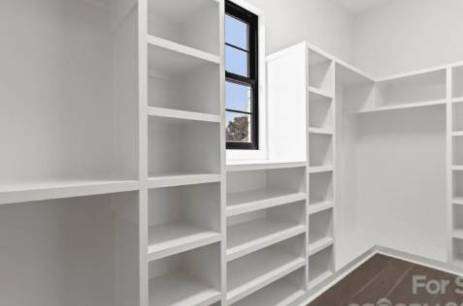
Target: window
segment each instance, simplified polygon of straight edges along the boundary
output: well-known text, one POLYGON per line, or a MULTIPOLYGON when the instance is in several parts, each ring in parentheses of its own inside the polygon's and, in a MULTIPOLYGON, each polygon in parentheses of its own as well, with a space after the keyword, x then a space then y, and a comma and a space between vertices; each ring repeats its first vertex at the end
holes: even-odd
POLYGON ((225 28, 225 60, 226 82, 225 86, 226 122, 226 133, 227 149, 241 149, 258 150, 259 146, 258 140, 258 17, 254 14, 227 0, 226 5, 225 28))

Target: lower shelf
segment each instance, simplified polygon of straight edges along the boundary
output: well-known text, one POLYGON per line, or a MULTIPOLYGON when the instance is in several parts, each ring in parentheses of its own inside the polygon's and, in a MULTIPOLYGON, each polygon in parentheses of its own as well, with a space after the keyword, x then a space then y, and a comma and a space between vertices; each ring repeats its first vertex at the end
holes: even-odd
POLYGON ((228 304, 232 304, 245 297, 300 268, 305 265, 305 259, 289 253, 278 246, 273 246, 257 252, 232 262, 228 264, 228 286, 229 290, 227 294, 227 300, 228 304))
POLYGON ((309 283, 309 288, 313 288, 320 284, 334 274, 330 271, 326 271, 315 278, 311 281, 309 283))
POLYGON ((217 242, 221 240, 221 236, 219 233, 205 229, 200 227, 183 224, 169 224, 167 225, 159 225, 150 227, 149 234, 148 259, 151 261, 167 256, 182 252, 217 242))
POLYGON ((284 306, 289 305, 297 300, 303 296, 304 296, 305 292, 301 287, 296 285, 285 277, 275 282, 233 305, 240 306, 266 306, 270 305, 277 306, 284 306))
POLYGON ((150 306, 182 305, 208 306, 221 300, 221 293, 213 288, 203 283, 184 274, 170 274, 165 276, 161 276, 150 280, 149 284, 150 306))

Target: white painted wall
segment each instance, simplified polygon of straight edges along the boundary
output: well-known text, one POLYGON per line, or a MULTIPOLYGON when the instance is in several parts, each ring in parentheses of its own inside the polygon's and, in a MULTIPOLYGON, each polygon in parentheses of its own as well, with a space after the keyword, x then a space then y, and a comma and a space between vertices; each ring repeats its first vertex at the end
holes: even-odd
POLYGON ((352 34, 352 16, 345 8, 331 0, 292 0, 288 1, 276 0, 246 0, 260 9, 264 14, 266 19, 267 47, 267 55, 304 40, 316 45, 328 52, 346 61, 350 62, 352 58, 351 48, 352 34))
POLYGON ((463 60, 463 0, 402 0, 400 1, 390 1, 384 5, 374 8, 356 16, 353 22, 353 38, 352 45, 353 63, 360 68, 377 76, 382 76, 405 71, 415 70, 428 67, 463 60))

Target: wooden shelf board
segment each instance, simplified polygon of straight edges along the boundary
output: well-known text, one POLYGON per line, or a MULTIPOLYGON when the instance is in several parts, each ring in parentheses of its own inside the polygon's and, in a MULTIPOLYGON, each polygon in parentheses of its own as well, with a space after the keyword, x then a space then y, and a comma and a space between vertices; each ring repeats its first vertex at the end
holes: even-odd
POLYGON ((227 230, 227 237, 228 235, 226 255, 228 262, 271 245, 298 235, 306 231, 304 225, 288 222, 283 222, 274 220, 262 219, 246 222, 231 226, 227 230))
POLYGON ((309 167, 309 173, 315 173, 332 172, 333 170, 333 166, 316 166, 314 167, 309 167))
POLYGON ((219 182, 222 180, 220 174, 202 173, 190 173, 180 174, 176 173, 174 174, 155 176, 151 176, 148 180, 148 188, 157 188, 178 186, 187 185, 201 184, 219 182))
POLYGON ((227 194, 227 216, 232 216, 250 212, 295 202, 307 199, 306 193, 290 190, 271 188, 267 189, 262 189, 236 193, 231 193, 227 194))
POLYGON ((312 134, 329 135, 331 135, 330 136, 334 134, 334 131, 330 129, 319 128, 309 127, 309 133, 312 134))
POLYGON ((323 98, 324 98, 330 99, 330 103, 332 98, 333 100, 333 94, 329 92, 315 87, 309 86, 308 89, 309 93, 315 94, 323 98))
POLYGON ((446 105, 446 101, 447 100, 444 99, 440 100, 422 102, 410 103, 405 104, 401 104, 386 106, 378 107, 374 109, 368 109, 359 111, 356 113, 361 114, 389 111, 416 108, 430 107, 433 106, 446 105))
POLYGON ((310 204, 308 206, 308 214, 310 215, 314 214, 327 210, 331 209, 334 207, 334 203, 331 201, 324 201, 326 202, 321 202, 310 204))
MULTIPOLYGON (((316 278, 309 282, 309 286, 308 284, 309 289, 313 288, 320 284, 327 279, 333 275, 333 272, 329 271, 327 271, 318 276, 316 278)), ((310 275, 310 271, 309 269, 309 273, 310 275)))
POLYGON ((0 204, 9 204, 14 203, 36 201, 57 199, 105 194, 125 192, 140 190, 139 182, 135 180, 65 180, 61 181, 55 181, 33 182, 28 183, 4 185, 0 187, 0 204))
POLYGON ((179 273, 175 273, 155 278, 149 280, 149 298, 151 306, 160 305, 209 305, 221 301, 221 292, 185 274, 179 273))
POLYGON ((151 35, 147 35, 147 40, 148 44, 154 46, 178 53, 196 58, 202 60, 217 64, 220 64, 220 57, 216 55, 193 48, 165 39, 151 35))
POLYGON ((233 305, 236 306, 251 306, 286 305, 290 305, 303 296, 306 292, 306 291, 285 279, 280 279, 273 283, 258 291, 244 299, 233 305))
POLYGON ((279 161, 261 160, 259 161, 239 161, 231 162, 227 163, 226 167, 226 171, 229 172, 252 171, 265 170, 283 169, 298 168, 307 167, 307 161, 279 161))
POLYGON ((309 243, 309 256, 313 255, 333 245, 334 241, 335 240, 331 237, 326 237, 324 238, 319 240, 311 243, 309 243))
POLYGON ((207 245, 220 241, 221 237, 220 233, 215 232, 210 230, 195 226, 177 223, 172 224, 151 226, 149 230, 148 260, 151 261, 207 245))
POLYGON ((278 248, 272 247, 263 250, 238 260, 237 262, 233 262, 228 271, 228 286, 229 290, 227 294, 227 303, 231 304, 255 292, 279 279, 304 266, 305 262, 304 258, 295 256, 278 248))
POLYGON ((219 123, 221 122, 221 116, 217 115, 195 112, 185 111, 159 107, 148 107, 148 116, 154 116, 174 119, 178 119, 196 121, 219 123))

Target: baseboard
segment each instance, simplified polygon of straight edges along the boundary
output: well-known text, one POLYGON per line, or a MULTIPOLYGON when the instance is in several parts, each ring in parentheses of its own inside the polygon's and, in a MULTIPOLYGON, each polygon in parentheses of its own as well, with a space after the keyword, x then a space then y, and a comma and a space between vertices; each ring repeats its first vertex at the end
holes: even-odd
POLYGON ((372 257, 379 254, 403 260, 427 267, 448 273, 463 276, 463 268, 456 266, 452 264, 435 260, 390 248, 381 246, 375 246, 370 249, 351 261, 323 282, 311 290, 308 294, 297 301, 293 306, 304 306, 313 301, 340 281, 343 279, 354 270, 360 266, 372 257))

